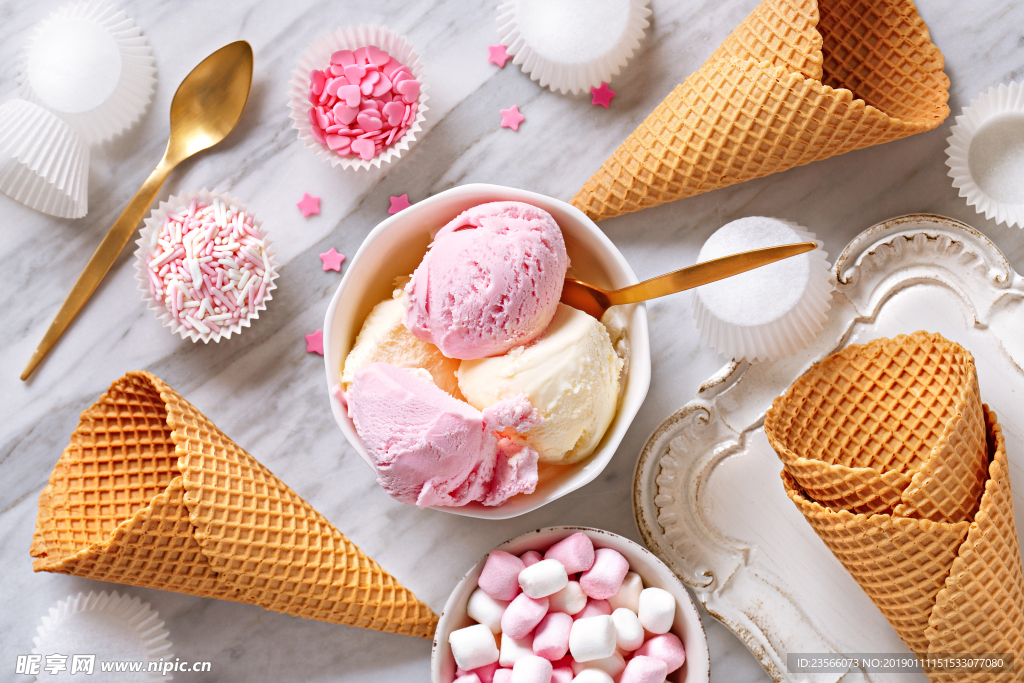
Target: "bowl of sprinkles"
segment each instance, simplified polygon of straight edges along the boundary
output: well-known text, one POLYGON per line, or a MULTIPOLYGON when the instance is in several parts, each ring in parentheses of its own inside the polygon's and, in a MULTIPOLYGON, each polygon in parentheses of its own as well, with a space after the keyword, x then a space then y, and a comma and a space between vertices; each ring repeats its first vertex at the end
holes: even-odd
POLYGON ((422 64, 406 38, 384 27, 361 25, 337 30, 316 40, 301 54, 289 84, 290 118, 301 142, 325 161, 344 168, 365 169, 399 158, 417 138, 427 110, 422 64))
POLYGON ((204 189, 170 197, 150 213, 136 243, 136 276, 144 299, 160 320, 183 338, 207 342, 229 338, 251 324, 271 299, 278 275, 272 252, 261 223, 242 202, 216 190, 204 189))

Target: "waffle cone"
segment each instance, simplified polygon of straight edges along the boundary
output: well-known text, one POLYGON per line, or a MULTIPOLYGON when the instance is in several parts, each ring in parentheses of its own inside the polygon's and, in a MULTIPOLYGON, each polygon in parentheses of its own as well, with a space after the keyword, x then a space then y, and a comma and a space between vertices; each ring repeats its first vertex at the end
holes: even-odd
POLYGON ((816 0, 763 0, 696 72, 675 88, 602 165, 571 202, 596 221, 767 175, 826 158, 933 129, 948 116, 948 79, 943 72, 944 58, 930 40, 928 31, 911 0, 837 0, 820 5, 816 0))
POLYGON ((936 334, 918 332, 846 348, 819 363, 798 379, 783 396, 776 399, 765 418, 765 433, 796 485, 812 499, 831 509, 867 514, 879 513, 942 522, 970 521, 974 517, 987 475, 989 452, 974 360, 968 351, 936 334))
POLYGON ((40 496, 36 528, 31 547, 33 569, 254 604, 291 615, 388 632, 432 638, 438 617, 295 493, 166 384, 147 372, 132 372, 121 378, 85 413, 40 496))

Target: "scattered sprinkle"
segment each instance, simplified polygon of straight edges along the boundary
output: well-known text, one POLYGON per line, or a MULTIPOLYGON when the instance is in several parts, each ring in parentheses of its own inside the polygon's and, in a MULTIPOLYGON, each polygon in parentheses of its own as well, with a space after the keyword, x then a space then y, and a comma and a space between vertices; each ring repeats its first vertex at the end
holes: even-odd
POLYGON ((407 194, 403 194, 399 196, 390 196, 390 206, 388 210, 388 214, 396 214, 405 209, 411 206, 407 194))
POLYGON ((296 204, 304 217, 308 217, 313 214, 319 214, 320 212, 319 206, 320 198, 304 192, 302 199, 296 204))
POLYGON ((507 54, 506 45, 492 45, 488 46, 489 56, 487 61, 494 64, 501 68, 503 68, 506 62, 511 56, 507 54))
POLYGON ((306 345, 306 353, 316 353, 322 356, 324 355, 323 338, 322 330, 318 329, 315 333, 311 334, 305 335, 306 345))
POLYGON ((506 128, 510 128, 515 131, 517 131, 520 124, 526 117, 519 112, 517 105, 513 105, 511 108, 500 110, 502 120, 501 121, 501 127, 506 128))
POLYGON ((607 84, 607 83, 603 82, 599 88, 591 88, 592 100, 591 104, 595 106, 600 105, 606 108, 610 105, 611 99, 615 97, 616 93, 610 89, 607 84))
POLYGON ((332 247, 330 250, 319 255, 319 257, 323 263, 323 271, 327 271, 332 270, 340 272, 341 266, 346 259, 345 255, 338 252, 332 247))

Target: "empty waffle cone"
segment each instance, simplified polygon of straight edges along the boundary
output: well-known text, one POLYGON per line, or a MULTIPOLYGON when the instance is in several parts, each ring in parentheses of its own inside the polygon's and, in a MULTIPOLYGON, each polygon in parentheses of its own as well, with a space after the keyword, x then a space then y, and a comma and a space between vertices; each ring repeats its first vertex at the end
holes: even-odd
POLYGON ((675 88, 602 165, 571 202, 595 221, 716 189, 862 148, 891 141, 933 129, 946 118, 949 81, 943 71, 944 60, 910 0, 837 0, 820 5, 816 0, 763 0, 697 71, 675 88))
POLYGON ((155 376, 145 372, 132 372, 118 380, 83 416, 40 496, 37 523, 31 549, 34 571, 46 571, 249 603, 296 616, 431 639, 438 619, 432 610, 377 565, 306 502, 215 427, 206 417, 155 376))
MULTIPOLYGON (((994 413, 985 407, 987 439, 991 454, 984 491, 973 522, 940 522, 881 514, 866 515, 831 509, 810 499, 788 472, 782 472, 786 492, 820 537, 877 606, 903 640, 915 653, 960 655, 1000 653, 1014 655, 1018 672, 1024 660, 1024 585, 1004 438, 994 413)), ((1016 681, 1019 674, 1000 673, 928 672, 932 681, 1016 681)))
POLYGON ((765 433, 794 481, 810 498, 830 508, 855 513, 883 513, 942 522, 970 521, 973 517, 986 480, 989 456, 974 359, 966 349, 939 336, 922 331, 845 348, 810 369, 773 403, 765 418, 765 433))

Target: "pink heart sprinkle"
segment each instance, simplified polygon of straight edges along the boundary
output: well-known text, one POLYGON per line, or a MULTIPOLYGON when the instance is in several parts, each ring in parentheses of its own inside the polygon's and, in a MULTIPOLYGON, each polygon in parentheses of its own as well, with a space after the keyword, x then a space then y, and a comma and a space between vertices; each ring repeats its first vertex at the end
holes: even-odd
POLYGON ((321 129, 325 129, 333 123, 328 119, 328 118, 325 112, 318 106, 315 111, 316 111, 317 120, 317 124, 321 129))
POLYGON ((389 91, 384 93, 377 98, 379 102, 384 104, 389 103, 393 100, 393 93, 389 91))
POLYGON ((344 67, 344 74, 350 84, 357 84, 366 75, 366 70, 363 66, 357 65, 353 65, 344 67))
POLYGON ((368 131, 379 131, 382 127, 382 122, 379 116, 375 117, 371 116, 368 112, 362 112, 358 115, 357 120, 359 126, 368 131))
POLYGON ((357 154, 364 160, 369 160, 374 157, 376 150, 376 146, 372 140, 367 139, 356 139, 351 142, 351 152, 357 154))
POLYGON ((359 112, 357 108, 347 106, 347 103, 343 102, 339 102, 333 106, 333 114, 336 121, 342 124, 347 125, 356 119, 359 112))
POLYGON ((323 131, 319 129, 317 125, 311 125, 310 130, 311 135, 321 144, 326 144, 326 140, 323 131))
POLYGON ((345 85, 337 89, 337 97, 340 99, 345 101, 349 107, 356 107, 359 105, 361 97, 359 85, 345 85))
POLYGON ((390 77, 393 83, 395 83, 406 80, 414 80, 413 76, 407 67, 403 66, 394 72, 390 77))
POLYGON ((386 64, 381 67, 382 73, 390 78, 395 71, 402 67, 401 63, 393 58, 391 58, 386 64))
POLYGON ((330 135, 326 135, 326 144, 332 151, 336 151, 340 154, 346 154, 351 144, 351 139, 348 137, 337 135, 330 135))
POLYGON ((360 47, 352 53, 357 64, 364 65, 368 63, 369 61, 367 54, 367 47, 360 47))
POLYGON ((311 125, 318 125, 317 113, 315 107, 311 107, 308 111, 308 118, 311 125))
POLYGON ((392 87, 392 83, 388 77, 380 75, 378 80, 375 84, 371 93, 373 97, 382 97, 385 93, 389 93, 392 87))
POLYGON ((331 60, 332 64, 342 65, 342 67, 355 64, 355 58, 352 51, 348 50, 340 50, 332 53, 331 60))
POLYGON ((378 71, 368 70, 361 82, 361 86, 367 82, 371 84, 375 84, 381 79, 381 75, 378 71))
POLYGON ((330 66, 329 70, 332 76, 336 77, 340 77, 344 76, 344 67, 340 65, 335 64, 330 66))
POLYGON ((370 109, 378 109, 380 105, 376 100, 369 99, 371 100, 363 100, 359 106, 360 111, 364 111, 370 109))
POLYGON ((314 106, 319 103, 319 99, 311 89, 308 94, 308 101, 314 106))
POLYGON ((389 102, 383 106, 383 113, 387 118, 389 125, 396 126, 402 122, 405 114, 405 107, 403 104, 396 102, 389 102))
POLYGON ((327 95, 332 97, 336 97, 339 86, 340 87, 348 84, 347 80, 342 77, 334 78, 327 81, 324 90, 327 95))
POLYGON ((313 93, 318 96, 322 93, 326 81, 324 73, 319 70, 314 70, 310 72, 311 85, 313 93))
POLYGON ((387 64, 391 57, 387 52, 373 45, 366 47, 367 56, 370 63, 378 67, 382 67, 387 64))
POLYGON ((400 94, 406 102, 411 104, 413 102, 417 99, 420 89, 420 85, 418 81, 412 80, 400 81, 395 86, 395 90, 400 94))

